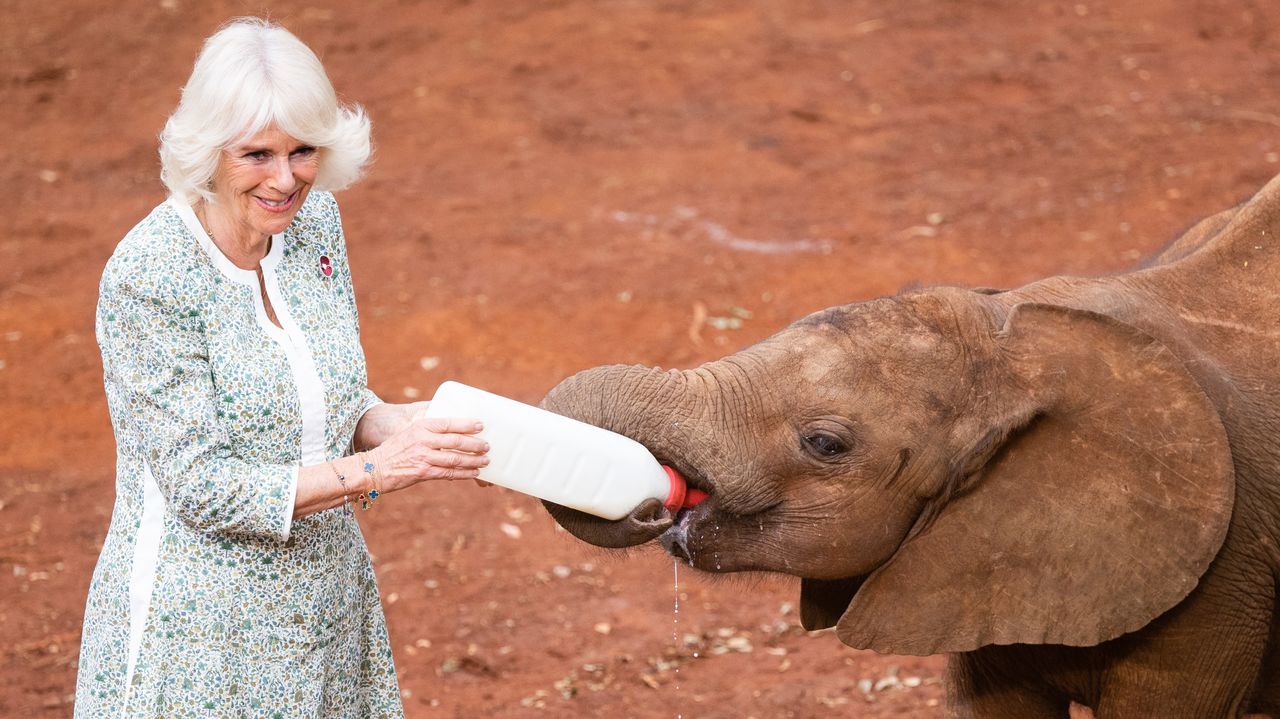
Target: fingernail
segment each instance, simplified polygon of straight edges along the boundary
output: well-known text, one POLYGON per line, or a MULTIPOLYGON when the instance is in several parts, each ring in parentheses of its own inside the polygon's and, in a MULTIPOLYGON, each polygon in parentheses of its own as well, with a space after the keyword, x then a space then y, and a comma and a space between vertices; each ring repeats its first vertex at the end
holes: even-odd
POLYGON ((490 451, 490 447, 489 443, 485 442, 483 446, 483 450, 486 454, 490 451))
POLYGON ((475 426, 476 431, 481 431, 485 428, 482 422, 477 422, 476 421, 475 426))
POLYGON ((490 460, 486 457, 481 460, 482 466, 487 466, 490 462, 490 460))

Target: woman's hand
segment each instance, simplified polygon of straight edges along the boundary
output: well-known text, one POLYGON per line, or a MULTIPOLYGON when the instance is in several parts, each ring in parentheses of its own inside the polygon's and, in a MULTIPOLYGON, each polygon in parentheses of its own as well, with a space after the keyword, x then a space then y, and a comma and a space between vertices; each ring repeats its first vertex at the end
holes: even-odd
POLYGON ((293 515, 295 519, 338 506, 374 489, 380 493, 396 491, 427 480, 447 480, 472 479, 484 487, 489 485, 478 479, 478 470, 488 464, 488 443, 476 435, 482 428, 481 423, 473 419, 420 417, 427 403, 423 402, 409 405, 379 405, 369 410, 361 421, 366 437, 356 446, 367 446, 363 442, 384 432, 389 434, 365 455, 356 454, 300 468, 293 515), (366 472, 364 466, 366 458, 374 464, 373 474, 366 472))
MULTIPOLYGON (((480 468, 488 464, 488 442, 474 435, 484 428, 479 421, 471 419, 414 416, 403 429, 393 434, 373 451, 381 480, 381 491, 391 492, 428 480, 477 479, 480 468)), ((426 403, 402 406, 412 407, 426 403)))
POLYGON ((353 444, 356 450, 369 450, 379 446, 391 437, 408 427, 414 418, 425 412, 430 403, 426 401, 403 404, 381 403, 373 406, 362 416, 356 428, 353 440, 353 444))

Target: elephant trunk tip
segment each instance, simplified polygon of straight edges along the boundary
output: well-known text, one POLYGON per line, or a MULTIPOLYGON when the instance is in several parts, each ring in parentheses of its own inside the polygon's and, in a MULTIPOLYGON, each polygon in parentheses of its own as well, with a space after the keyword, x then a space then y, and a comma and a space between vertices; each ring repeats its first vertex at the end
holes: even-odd
POLYGON ((675 558, 683 560, 687 563, 693 562, 686 542, 688 541, 686 528, 682 525, 676 524, 671 527, 659 537, 659 541, 667 552, 675 558))

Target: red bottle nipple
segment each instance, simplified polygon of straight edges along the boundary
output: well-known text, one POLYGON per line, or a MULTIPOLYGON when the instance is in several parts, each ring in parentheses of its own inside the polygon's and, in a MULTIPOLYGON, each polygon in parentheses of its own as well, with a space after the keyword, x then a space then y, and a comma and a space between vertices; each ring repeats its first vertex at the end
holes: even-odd
POLYGON ((708 493, 696 488, 688 488, 685 497, 682 507, 689 508, 696 506, 708 497, 708 493))
POLYGON ((676 512, 683 508, 692 508, 707 498, 709 494, 696 488, 689 488, 685 480, 673 467, 662 465, 670 480, 670 491, 664 505, 670 512, 676 512))

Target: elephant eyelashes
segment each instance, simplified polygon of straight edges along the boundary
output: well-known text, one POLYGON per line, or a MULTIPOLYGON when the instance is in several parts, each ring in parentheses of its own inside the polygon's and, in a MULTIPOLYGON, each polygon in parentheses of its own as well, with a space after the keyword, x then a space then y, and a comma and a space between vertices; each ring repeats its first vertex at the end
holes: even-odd
POLYGON ((849 451, 849 447, 841 438, 825 433, 813 433, 803 437, 804 445, 820 458, 832 458, 845 453, 849 451))

